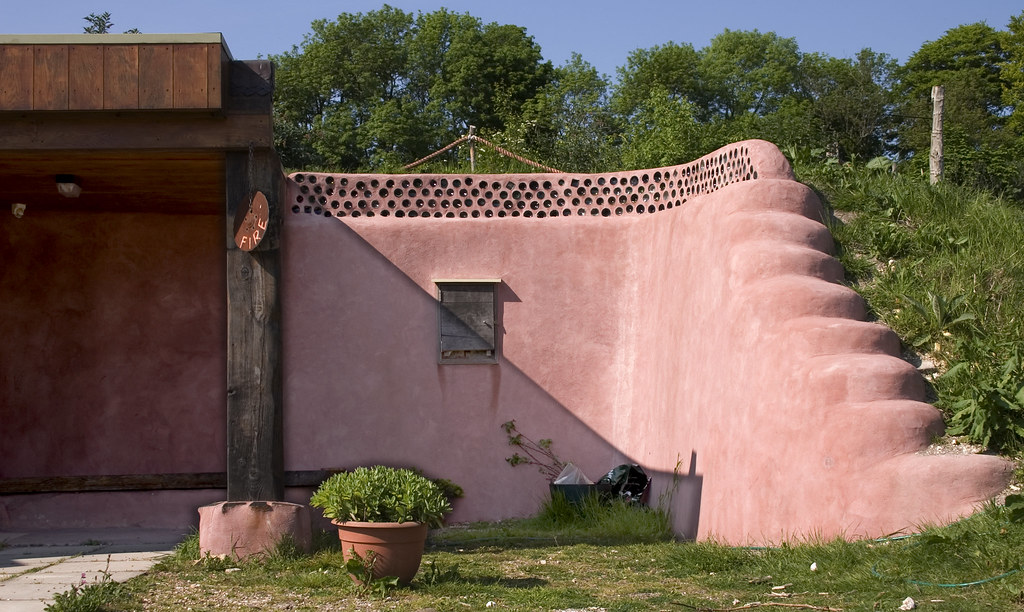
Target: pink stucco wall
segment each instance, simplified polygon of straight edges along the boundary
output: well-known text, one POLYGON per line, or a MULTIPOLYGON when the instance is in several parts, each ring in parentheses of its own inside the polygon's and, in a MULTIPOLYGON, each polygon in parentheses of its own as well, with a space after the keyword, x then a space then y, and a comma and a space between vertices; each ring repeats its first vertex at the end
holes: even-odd
MULTIPOLYGON (((595 479, 618 462, 637 462, 655 476, 654 504, 664 492, 680 534, 750 544, 803 535, 873 536, 961 515, 1003 488, 1010 466, 994 456, 933 457, 916 454, 942 426, 939 414, 923 401, 923 380, 898 356, 899 341, 887 328, 864 322, 864 304, 843 285, 817 198, 796 181, 776 148, 757 141, 740 143, 683 167, 602 175, 402 176, 305 174, 292 180, 282 245, 285 469, 311 470, 379 463, 414 466, 465 487, 452 520, 496 519, 531 514, 546 495, 546 481, 529 467, 510 468, 501 423, 514 418, 527 436, 554 438, 556 451, 595 479), (499 361, 492 365, 439 365, 436 280, 499 278, 499 361)), ((0 478, 225 471, 225 288, 222 220, 220 216, 29 212, 24 218, 0 217, 0 423, 0 478)), ((197 507, 223 498, 222 490, 0 495, 0 528, 195 524, 197 507)), ((302 502, 309 491, 291 489, 289 499, 302 502)))
MULTIPOLYGON (((0 328, 3 349, 0 358, 0 478, 216 472, 225 470, 225 421, 224 412, 225 282, 223 258, 223 219, 217 215, 178 215, 84 212, 48 212, 31 206, 21 220, 9 214, 0 215, 0 328)), ((0 528, 59 526, 155 524, 187 525, 195 522, 195 506, 224 497, 221 491, 50 494, 0 496, 0 528)))
POLYGON ((346 467, 377 462, 417 466, 430 475, 451 478, 466 489, 452 520, 496 519, 532 513, 547 489, 537 472, 508 466, 501 423, 514 418, 525 434, 553 438, 558 454, 579 464, 594 480, 616 463, 635 460, 655 476, 656 493, 674 491, 670 507, 679 533, 740 543, 763 542, 804 535, 872 536, 961 515, 1003 488, 1010 466, 993 456, 928 457, 916 454, 942 426, 939 414, 923 401, 923 382, 912 367, 898 358, 899 341, 887 328, 864 322, 864 304, 840 283, 842 269, 828 254, 832 244, 813 193, 794 181, 783 156, 770 144, 751 140, 678 168, 594 176, 540 175, 493 177, 415 177, 304 175, 294 177, 284 239, 285 461, 288 470, 346 467), (495 365, 438 365, 435 279, 500 278, 500 360, 495 365), (497 187, 492 195, 463 193, 468 179, 497 187), (395 195, 406 180, 437 191, 395 195))

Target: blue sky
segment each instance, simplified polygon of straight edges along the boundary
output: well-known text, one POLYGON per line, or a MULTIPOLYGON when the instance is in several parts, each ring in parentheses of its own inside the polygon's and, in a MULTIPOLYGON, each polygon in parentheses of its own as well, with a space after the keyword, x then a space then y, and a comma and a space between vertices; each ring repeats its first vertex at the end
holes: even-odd
MULTIPOLYGON (((601 0, 456 0, 436 1, 392 0, 389 4, 410 12, 430 12, 443 6, 455 12, 467 12, 485 21, 523 25, 541 46, 546 59, 560 65, 575 51, 603 72, 612 76, 632 50, 670 42, 688 42, 700 49, 723 29, 773 31, 782 36, 795 38, 803 52, 822 52, 837 57, 851 57, 864 46, 904 61, 926 41, 938 38, 950 27, 980 21, 1004 30, 1011 16, 1024 12, 1021 0, 865 0, 843 3, 832 0, 733 0, 729 2, 714 0, 633 0, 628 2, 601 0)), ((81 33, 88 13, 110 11, 116 33, 135 26, 145 33, 185 33, 222 32, 235 59, 253 59, 285 51, 302 42, 312 20, 378 9, 383 3, 366 0, 37 0, 0 0, 0 34, 81 33)))

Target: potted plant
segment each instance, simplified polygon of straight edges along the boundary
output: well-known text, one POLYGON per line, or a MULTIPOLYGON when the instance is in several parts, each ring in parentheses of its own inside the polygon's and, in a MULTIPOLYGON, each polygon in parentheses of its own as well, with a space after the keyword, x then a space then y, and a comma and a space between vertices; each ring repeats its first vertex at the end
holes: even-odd
POLYGON ((439 527, 451 507, 443 489, 434 482, 410 469, 372 466, 334 474, 322 483, 311 498, 310 505, 322 509, 323 515, 338 527, 345 563, 355 560, 366 565, 367 573, 374 579, 390 576, 397 577, 402 584, 409 584, 419 567, 429 527, 439 527))

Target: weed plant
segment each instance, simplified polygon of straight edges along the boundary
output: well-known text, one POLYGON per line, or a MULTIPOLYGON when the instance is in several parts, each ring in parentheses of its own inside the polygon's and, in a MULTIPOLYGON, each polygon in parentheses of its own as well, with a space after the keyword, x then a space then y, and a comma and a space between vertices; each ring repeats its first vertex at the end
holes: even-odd
POLYGON ((73 586, 67 591, 55 594, 53 602, 45 607, 46 612, 100 612, 107 609, 109 603, 124 598, 127 592, 124 585, 106 578, 100 581, 73 586))
POLYGON ((109 571, 110 560, 108 556, 107 567, 102 572, 102 576, 93 582, 86 582, 84 572, 80 583, 61 593, 56 594, 52 603, 44 607, 47 612, 100 612, 107 609, 108 603, 124 599, 128 596, 128 592, 124 585, 112 580, 109 571))

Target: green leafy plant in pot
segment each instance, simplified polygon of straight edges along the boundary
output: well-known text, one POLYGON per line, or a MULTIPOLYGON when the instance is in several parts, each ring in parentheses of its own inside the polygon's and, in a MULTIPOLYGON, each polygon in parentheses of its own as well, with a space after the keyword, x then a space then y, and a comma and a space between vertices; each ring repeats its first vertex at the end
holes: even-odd
POLYGON ((338 527, 345 562, 355 559, 367 565, 367 573, 374 579, 390 576, 398 577, 400 583, 408 584, 419 569, 428 528, 441 526, 445 515, 451 511, 451 506, 442 488, 429 479, 409 469, 373 466, 335 474, 323 482, 311 497, 310 506, 322 509, 323 515, 338 527))

